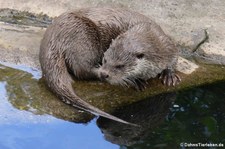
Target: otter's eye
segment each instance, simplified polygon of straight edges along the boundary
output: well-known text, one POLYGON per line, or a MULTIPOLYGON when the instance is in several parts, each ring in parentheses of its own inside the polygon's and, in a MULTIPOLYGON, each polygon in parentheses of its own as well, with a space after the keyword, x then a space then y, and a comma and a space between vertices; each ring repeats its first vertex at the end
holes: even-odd
POLYGON ((103 58, 103 64, 107 62, 105 58, 103 58))
POLYGON ((101 61, 99 64, 98 62, 95 66, 95 68, 100 68, 102 64, 101 61))
POLYGON ((116 65, 115 68, 118 69, 122 69, 125 65, 116 65))
POLYGON ((135 56, 139 59, 142 59, 144 56, 144 54, 142 53, 138 54, 135 56))

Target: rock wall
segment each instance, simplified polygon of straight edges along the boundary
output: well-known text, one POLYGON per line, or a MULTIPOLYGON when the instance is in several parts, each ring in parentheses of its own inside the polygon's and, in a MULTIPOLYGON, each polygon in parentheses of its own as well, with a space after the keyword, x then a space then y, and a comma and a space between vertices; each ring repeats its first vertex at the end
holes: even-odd
MULTIPOLYGON (((37 1, 33 0, 0 0, 0 8, 8 8, 15 9, 23 11, 27 11, 38 14, 46 14, 52 17, 57 16, 63 12, 83 7, 90 7, 97 6, 101 7, 105 6, 122 7, 126 7, 144 14, 148 16, 160 24, 164 31, 174 39, 178 45, 180 45, 182 53, 188 53, 185 57, 193 56, 204 59, 207 63, 221 64, 225 65, 225 4, 225 0, 169 0, 171 1, 163 0, 141 0, 137 1, 133 0, 125 0, 121 1, 117 0, 85 0, 81 1, 75 0, 41 0, 37 1)), ((2 32, 5 31, 4 26, 0 26, 0 45, 1 49, 7 49, 7 48, 5 40, 9 40, 10 36, 5 39, 5 33, 2 32)), ((39 42, 41 38, 37 37, 38 39, 35 44, 35 47, 39 42)), ((43 31, 37 34, 42 35, 43 31)), ((13 34, 11 38, 15 37, 13 34)), ((26 39, 23 40, 26 42, 26 39)), ((36 31, 32 31, 36 33, 36 31)))

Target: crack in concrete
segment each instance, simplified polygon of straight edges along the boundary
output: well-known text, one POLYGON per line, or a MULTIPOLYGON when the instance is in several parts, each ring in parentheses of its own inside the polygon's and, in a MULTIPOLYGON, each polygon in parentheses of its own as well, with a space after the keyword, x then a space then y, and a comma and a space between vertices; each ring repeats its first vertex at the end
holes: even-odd
POLYGON ((204 31, 205 37, 201 40, 203 41, 201 41, 197 44, 195 48, 192 49, 192 52, 195 53, 199 48, 199 47, 207 41, 209 40, 209 36, 207 30, 208 29, 204 29, 204 31))

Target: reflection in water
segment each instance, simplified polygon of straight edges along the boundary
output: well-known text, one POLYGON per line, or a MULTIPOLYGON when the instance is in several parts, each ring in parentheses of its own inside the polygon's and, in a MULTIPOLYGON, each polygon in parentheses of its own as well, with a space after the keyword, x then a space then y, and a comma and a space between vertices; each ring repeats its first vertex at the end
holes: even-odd
POLYGON ((148 135, 151 130, 162 123, 168 113, 172 103, 175 99, 175 93, 166 93, 168 94, 164 94, 148 98, 148 99, 138 102, 122 108, 122 109, 115 111, 114 115, 121 117, 121 118, 136 124, 140 125, 140 127, 136 127, 128 126, 103 118, 99 118, 97 122, 97 123, 99 127, 102 131, 106 139, 107 140, 111 142, 116 144, 130 146, 139 142, 145 139, 148 135))
POLYGON ((54 121, 54 118, 46 115, 41 116, 39 115, 36 116, 29 112, 19 110, 14 108, 8 101, 8 97, 6 89, 7 83, 5 82, 0 82, 0 124, 9 124, 13 123, 17 124, 24 123, 47 123, 51 121, 54 121))
MULTIPOLYGON (((72 107, 68 106, 61 102, 53 95, 48 91, 42 81, 36 80, 41 76, 34 70, 20 67, 20 69, 28 71, 33 75, 28 74, 24 72, 12 69, 4 66, 0 66, 0 149, 23 149, 27 148, 38 149, 40 148, 45 149, 51 148, 58 149, 82 148, 83 149, 136 149, 161 148, 179 148, 180 142, 200 142, 204 143, 208 142, 225 144, 225 81, 222 81, 185 90, 181 90, 176 93, 168 93, 150 97, 138 102, 122 107, 112 113, 123 119, 140 125, 142 127, 133 127, 122 124, 100 117, 97 121, 98 128, 94 121, 86 125, 72 123, 70 122, 83 123, 88 123, 94 116, 79 111, 72 107), (103 141, 103 134, 107 141, 103 141), (175 103, 172 107, 173 101, 175 103), (64 120, 56 119, 59 118, 64 120)), ((104 85, 91 83, 92 88, 88 90, 82 90, 82 83, 79 91, 81 95, 87 92, 92 93, 84 96, 91 99, 90 95, 101 98, 107 96, 108 105, 112 105, 114 99, 119 98, 115 92, 114 87, 112 92, 102 92, 101 89, 105 87, 104 85)), ((122 98, 127 100, 138 97, 138 93, 132 93, 129 89, 128 92, 123 94, 122 98)), ((99 102, 99 98, 98 99, 93 102, 99 102)), ((141 93, 146 95, 146 91, 141 93)))
MULTIPOLYGON (((5 83, 5 88, 7 91, 7 98, 10 103, 15 107, 20 110, 25 110, 37 115, 44 115, 49 114, 62 119, 70 121, 77 122, 86 123, 90 121, 93 117, 92 115, 86 113, 82 113, 76 109, 67 105, 66 105, 59 100, 50 92, 48 90, 42 80, 39 80, 35 79, 40 77, 40 72, 37 71, 23 66, 17 66, 19 69, 28 71, 30 74, 26 72, 22 71, 18 71, 10 68, 2 66, 0 69, 1 70, 0 81, 6 82, 5 83)), ((11 66, 15 68, 16 66, 8 64, 6 65, 11 66)))
POLYGON ((41 72, 39 70, 23 65, 17 65, 5 62, 0 62, 0 69, 5 69, 3 68, 7 69, 6 68, 5 66, 15 69, 27 72, 31 74, 32 76, 32 78, 39 79, 41 78, 41 72))
POLYGON ((50 114, 63 119, 71 121, 86 122, 87 117, 86 114, 81 113, 76 110, 65 105, 58 100, 50 93, 43 94, 43 84, 39 82, 30 75, 24 72, 13 70, 4 66, 0 66, 0 137, 0 149, 48 149, 52 148, 57 149, 69 149, 74 148, 91 149, 89 148, 98 149, 118 149, 118 146, 105 141, 104 140, 94 121, 87 125, 75 124, 57 119, 49 115, 50 114), (41 100, 49 99, 45 101, 41 101, 41 100), (80 113, 80 117, 76 116, 80 113), (37 91, 37 94, 33 93, 37 91))
POLYGON ((174 106, 170 109, 170 113, 164 123, 158 127, 148 131, 148 136, 144 138, 144 139, 129 147, 125 147, 124 149, 134 149, 157 148, 179 148, 181 142, 188 143, 194 143, 198 142, 203 143, 221 143, 225 146, 225 91, 225 81, 220 81, 212 84, 208 84, 193 88, 184 90, 178 92, 177 95, 174 106))
MULTIPOLYGON (((42 79, 37 80, 36 77, 40 75, 38 71, 22 66, 13 66, 14 68, 19 67, 20 70, 27 70, 30 74, 23 71, 20 71, 9 68, 10 67, 1 68, 1 72, 0 81, 4 81, 7 82, 6 85, 8 99, 11 104, 18 109, 28 111, 33 113, 37 115, 49 114, 61 119, 78 123, 86 123, 93 119, 94 116, 85 112, 83 112, 63 103, 50 92, 46 87, 42 79)), ((77 81, 75 88, 76 92, 81 98, 107 112, 113 112, 114 109, 128 104, 144 98, 149 96, 148 92, 136 92, 132 89, 126 89, 126 93, 118 87, 112 87, 111 85, 92 81, 94 82, 77 81)), ((7 64, 8 66, 12 66, 12 65, 7 64)))

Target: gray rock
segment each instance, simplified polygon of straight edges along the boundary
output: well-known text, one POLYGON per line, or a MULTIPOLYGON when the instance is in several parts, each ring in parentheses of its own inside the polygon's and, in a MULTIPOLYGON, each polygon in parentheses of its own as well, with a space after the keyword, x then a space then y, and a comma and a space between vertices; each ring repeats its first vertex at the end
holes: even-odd
POLYGON ((131 9, 135 10, 146 15, 150 17, 162 26, 166 33, 168 34, 179 44, 190 48, 196 50, 200 56, 204 56, 211 59, 210 63, 216 63, 225 64, 225 32, 224 28, 225 24, 225 0, 213 0, 215 1, 207 0, 169 0, 171 1, 163 0, 156 1, 150 0, 130 1, 126 0, 122 1, 116 0, 100 0, 102 1, 94 0, 85 0, 81 1, 75 0, 69 0, 65 1, 57 0, 48 0, 50 1, 42 0, 37 1, 31 0, 0 0, 0 8, 9 8, 36 13, 42 13, 46 14, 50 16, 57 16, 65 11, 72 10, 77 8, 95 6, 104 6, 127 7, 131 9), (208 34, 208 41, 202 44, 198 48, 198 45, 204 36, 203 30, 207 30, 208 34), (197 45, 197 49, 195 49, 197 45))
POLYGON ((180 57, 178 59, 178 63, 176 69, 176 70, 185 74, 190 74, 196 70, 198 67, 199 69, 199 66, 192 62, 187 60, 187 59, 180 57))
MULTIPOLYGON (((45 31, 45 29, 44 28, 28 26, 20 25, 8 24, 1 22, 0 23, 0 61, 4 62, 8 62, 16 64, 21 64, 29 66, 40 70, 39 55, 38 57, 39 53, 40 42, 42 38, 45 31)), ((183 73, 188 74, 192 73, 196 68, 198 68, 196 65, 191 62, 180 57, 178 61, 178 63, 177 70, 183 73)))
POLYGON ((0 61, 4 62, 8 62, 16 64, 22 64, 39 69, 40 67, 38 55, 39 53, 40 42, 43 36, 45 29, 37 27, 26 26, 18 25, 8 24, 1 22, 0 23, 0 61))
MULTIPOLYGON (((48 15, 52 17, 57 16, 63 12, 83 7, 100 6, 100 7, 107 6, 122 7, 126 7, 144 14, 148 16, 157 22, 169 36, 171 36, 175 41, 179 45, 183 46, 185 50, 190 50, 190 53, 194 52, 195 57, 203 58, 207 63, 220 64, 225 65, 225 32, 224 28, 225 24, 225 0, 213 0, 215 1, 207 0, 169 0, 171 1, 163 0, 156 1, 152 0, 129 1, 127 0, 122 1, 114 0, 103 0, 99 1, 95 0, 82 0, 84 1, 72 0, 63 1, 57 0, 51 0, 47 1, 43 0, 36 1, 32 0, 0 0, 0 8, 9 8, 36 13, 38 14, 43 13, 48 15), (204 32, 207 31, 207 34, 204 32)), ((2 49, 7 49, 6 47, 2 46, 3 42, 1 44, 2 49)), ((41 36, 38 37, 35 35, 40 41, 41 36)), ((37 40, 35 45, 38 45, 37 40)))

